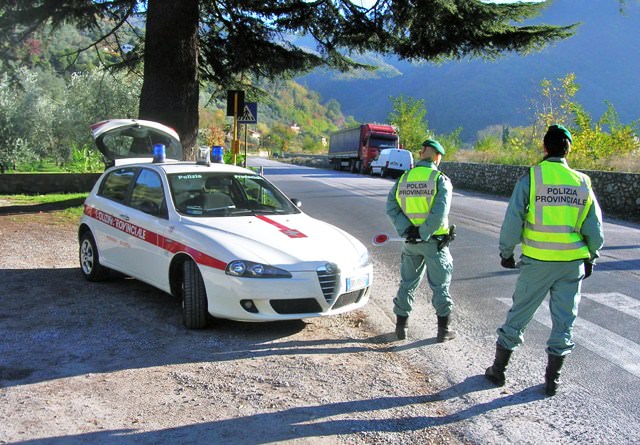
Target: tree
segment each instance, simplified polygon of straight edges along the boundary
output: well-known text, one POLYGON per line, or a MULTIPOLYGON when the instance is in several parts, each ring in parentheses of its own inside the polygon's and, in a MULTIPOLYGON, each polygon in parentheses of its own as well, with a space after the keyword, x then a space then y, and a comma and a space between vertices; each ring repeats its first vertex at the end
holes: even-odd
POLYGON ((419 100, 409 97, 400 96, 390 98, 393 106, 393 111, 389 113, 388 120, 390 124, 396 126, 401 143, 405 149, 415 151, 420 147, 422 142, 431 135, 428 129, 428 125, 425 119, 427 112, 423 100, 419 100))
POLYGON ((342 70, 363 66, 349 58, 349 54, 371 52, 396 55, 407 60, 440 60, 479 56, 493 58, 504 52, 526 53, 573 34, 574 26, 514 25, 536 15, 545 3, 494 4, 473 0, 416 1, 412 0, 379 0, 369 9, 347 0, 109 0, 0 0, 0 34, 7 37, 0 42, 0 57, 6 70, 16 58, 16 50, 46 26, 58 27, 68 22, 100 34, 93 44, 94 48, 110 39, 120 47, 119 34, 134 22, 146 19, 145 39, 117 65, 131 69, 136 63, 144 62, 144 76, 139 113, 140 117, 160 121, 176 128, 188 149, 195 147, 198 124, 198 89, 200 79, 212 80, 222 90, 246 86, 250 79, 273 78, 295 74, 322 65, 342 70), (312 39, 316 48, 309 48, 304 38, 294 42, 294 35, 312 39))
POLYGON ((123 73, 112 74, 94 70, 87 73, 76 73, 66 82, 45 72, 39 72, 23 67, 14 73, 21 81, 25 88, 19 90, 11 83, 7 72, 0 76, 0 161, 12 164, 25 163, 47 159, 54 160, 58 165, 67 164, 75 150, 93 145, 87 122, 92 123, 114 116, 131 117, 135 116, 140 86, 137 78, 131 78, 123 73))

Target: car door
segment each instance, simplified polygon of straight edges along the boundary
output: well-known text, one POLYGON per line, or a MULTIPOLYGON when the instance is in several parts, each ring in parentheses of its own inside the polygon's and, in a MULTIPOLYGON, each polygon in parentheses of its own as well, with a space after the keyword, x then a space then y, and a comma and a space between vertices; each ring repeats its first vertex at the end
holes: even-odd
POLYGON ((381 174, 381 169, 384 164, 383 164, 387 158, 387 151, 388 150, 384 149, 379 152, 379 153, 375 160, 372 161, 370 165, 371 167, 371 173, 372 175, 377 174, 381 174))
POLYGON ((163 290, 169 290, 168 272, 171 255, 163 248, 165 236, 169 227, 166 192, 159 173, 149 168, 142 168, 136 178, 132 187, 127 214, 127 241, 130 246, 130 267, 136 277, 163 290))
POLYGON ((96 221, 91 227, 100 252, 101 263, 107 266, 128 274, 131 267, 130 245, 126 231, 126 226, 129 210, 127 203, 132 186, 140 169, 136 167, 122 167, 111 171, 107 174, 101 184, 94 202, 95 210, 92 214, 96 221))

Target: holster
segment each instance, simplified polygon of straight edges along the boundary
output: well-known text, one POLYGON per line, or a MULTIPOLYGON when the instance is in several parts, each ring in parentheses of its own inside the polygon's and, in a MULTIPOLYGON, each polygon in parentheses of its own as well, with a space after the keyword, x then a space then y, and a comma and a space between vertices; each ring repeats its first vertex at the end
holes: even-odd
POLYGON ((445 235, 436 236, 435 238, 438 240, 438 250, 442 250, 445 247, 449 246, 450 243, 455 240, 456 235, 455 231, 456 227, 453 223, 449 228, 449 233, 445 235))

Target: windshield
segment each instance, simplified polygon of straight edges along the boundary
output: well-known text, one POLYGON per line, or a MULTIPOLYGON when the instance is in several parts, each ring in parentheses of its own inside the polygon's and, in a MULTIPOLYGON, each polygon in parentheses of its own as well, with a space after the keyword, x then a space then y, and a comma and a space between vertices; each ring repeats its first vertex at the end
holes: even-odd
POLYGON ((211 217, 242 216, 258 214, 287 214, 300 213, 299 209, 285 196, 263 177, 259 175, 206 172, 195 172, 191 173, 177 173, 168 175, 168 179, 171 193, 176 209, 180 214, 192 217, 211 217))
POLYGON ((397 135, 389 135, 378 134, 370 136, 369 141, 369 147, 373 147, 381 149, 386 148, 398 148, 398 139, 397 135))

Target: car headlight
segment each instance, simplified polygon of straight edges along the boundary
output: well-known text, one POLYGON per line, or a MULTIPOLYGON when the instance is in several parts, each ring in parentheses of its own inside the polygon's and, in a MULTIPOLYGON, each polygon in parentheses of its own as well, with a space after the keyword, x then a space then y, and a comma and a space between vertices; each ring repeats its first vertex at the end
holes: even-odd
POLYGON ((291 278, 292 276, 288 271, 272 266, 244 260, 234 260, 229 263, 226 268, 225 273, 232 276, 251 278, 291 278))

